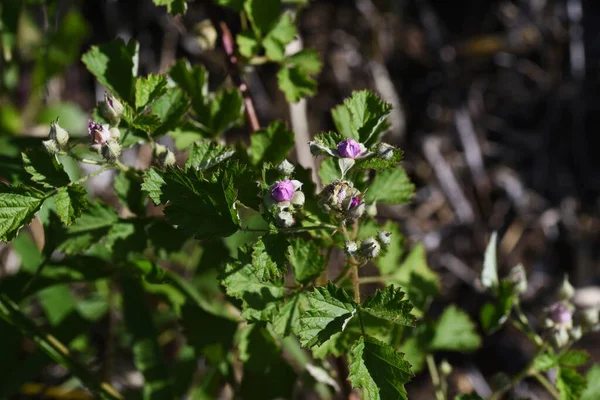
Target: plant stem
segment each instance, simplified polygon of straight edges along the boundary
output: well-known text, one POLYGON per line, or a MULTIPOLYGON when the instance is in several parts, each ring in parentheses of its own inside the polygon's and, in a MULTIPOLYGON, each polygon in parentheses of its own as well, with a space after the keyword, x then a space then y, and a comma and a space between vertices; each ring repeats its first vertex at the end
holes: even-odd
POLYGON ((437 369, 433 355, 429 354, 426 357, 427 364, 432 383, 435 391, 435 395, 437 400, 446 400, 446 396, 443 389, 441 382, 439 373, 437 369))
POLYGON ((560 394, 554 386, 544 375, 537 371, 536 371, 531 374, 531 375, 536 378, 539 383, 556 399, 560 399, 560 394))
POLYGON ((353 264, 350 269, 351 273, 350 276, 351 278, 354 295, 354 299, 357 304, 360 304, 360 286, 358 272, 358 265, 353 264))

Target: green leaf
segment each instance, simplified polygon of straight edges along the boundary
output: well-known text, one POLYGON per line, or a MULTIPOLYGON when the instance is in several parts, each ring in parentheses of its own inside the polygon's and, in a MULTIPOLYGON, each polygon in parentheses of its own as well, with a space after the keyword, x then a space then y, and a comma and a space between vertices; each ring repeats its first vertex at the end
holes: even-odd
POLYGON ((295 280, 300 283, 305 283, 309 282, 320 274, 326 267, 324 258, 320 251, 319 246, 312 240, 308 241, 300 238, 293 239, 288 249, 288 258, 294 272, 295 280))
POLYGON ((40 184, 46 188, 52 188, 64 186, 70 183, 70 180, 63 167, 58 161, 56 157, 42 150, 35 149, 22 153, 23 167, 31 176, 32 181, 40 184))
POLYGON ((418 338, 416 337, 410 337, 405 340, 399 348, 400 352, 404 353, 404 359, 410 363, 412 367, 411 370, 415 373, 420 372, 423 368, 426 360, 427 350, 422 347, 418 338))
POLYGON ((445 309, 436 326, 435 334, 430 344, 431 349, 441 350, 462 351, 473 351, 480 347, 481 343, 481 339, 477 333, 475 326, 467 314, 453 305, 445 309))
POLYGON ((350 98, 347 98, 342 105, 338 106, 332 110, 332 117, 339 133, 348 138, 352 138, 368 146, 376 142, 383 134, 388 127, 387 116, 391 110, 391 105, 383 101, 375 94, 367 90, 353 92, 350 98))
POLYGON ((221 278, 221 282, 226 289, 228 295, 241 299, 243 303, 242 317, 249 320, 270 320, 277 311, 278 303, 285 298, 285 289, 283 285, 283 276, 277 265, 266 251, 263 241, 258 241, 254 246, 251 253, 248 249, 240 250, 239 260, 228 263, 221 278))
POLYGON ((165 185, 165 181, 162 176, 157 169, 151 168, 144 173, 144 179, 141 188, 143 191, 147 192, 149 196, 157 206, 161 203, 162 190, 162 186, 165 185))
POLYGON ((576 367, 581 366, 587 363, 590 359, 590 355, 584 350, 570 350, 562 355, 561 354, 558 361, 561 366, 570 367, 576 367))
POLYGON ((318 174, 321 179, 323 185, 327 185, 331 183, 336 180, 341 179, 341 173, 339 168, 338 168, 336 159, 329 157, 323 160, 318 171, 318 174))
POLYGON ((260 44, 253 32, 246 31, 238 34, 236 38, 236 42, 238 47, 238 50, 243 57, 250 58, 256 55, 260 49, 260 44))
POLYGON ((488 334, 493 332, 500 328, 507 320, 512 309, 515 299, 515 295, 512 284, 507 281, 503 281, 496 289, 497 298, 495 303, 486 303, 480 313, 480 318, 483 328, 488 334))
POLYGON ((11 241, 22 227, 30 223, 36 213, 42 205, 44 199, 42 194, 32 189, 21 187, 10 186, 0 183, 0 241, 11 241))
POLYGON ((581 396, 581 400, 595 400, 600 398, 600 365, 594 364, 588 371, 586 375, 587 387, 584 391, 581 396))
POLYGON ((369 221, 361 225, 359 232, 359 239, 364 239, 372 236, 376 236, 379 231, 386 231, 391 233, 391 239, 390 244, 385 247, 382 254, 374 260, 380 272, 383 276, 394 274, 399 268, 401 259, 404 254, 404 249, 405 237, 400 231, 398 224, 392 221, 387 221, 383 227, 371 221, 369 221))
POLYGON ((236 88, 232 88, 230 89, 222 90, 210 101, 210 124, 209 124, 211 136, 215 137, 239 123, 243 116, 243 99, 240 90, 236 88))
POLYGON ((64 320, 74 311, 76 310, 77 302, 73 296, 67 285, 58 285, 46 288, 38 292, 38 298, 40 305, 44 311, 50 325, 55 326, 59 325, 64 320))
POLYGON ((191 66, 187 60, 179 59, 169 71, 170 78, 188 95, 191 100, 193 109, 197 115, 200 115, 208 113, 208 109, 205 103, 205 98, 208 93, 208 78, 207 73, 203 66, 199 65, 191 66))
POLYGON ((164 94, 166 90, 167 80, 166 76, 161 74, 150 74, 145 77, 138 77, 135 82, 135 107, 139 110, 155 100, 164 94))
POLYGON ((388 159, 383 159, 377 155, 373 155, 369 157, 357 160, 356 165, 357 168, 366 169, 370 169, 378 171, 395 168, 399 162, 403 159, 403 151, 397 148, 389 149, 391 157, 388 159))
POLYGON ((313 49, 304 49, 300 51, 288 57, 287 57, 285 61, 286 65, 299 67, 299 68, 307 73, 312 74, 316 74, 320 72, 322 67, 322 62, 317 51, 313 49))
POLYGON ((132 40, 126 45, 121 38, 114 41, 100 45, 92 46, 89 51, 82 56, 82 61, 99 82, 132 106, 135 106, 134 85, 134 59, 137 55, 139 44, 132 40))
POLYGON ((488 243, 485 253, 484 258, 483 267, 481 277, 481 282, 484 287, 488 289, 494 289, 498 287, 499 283, 498 273, 497 268, 497 255, 496 251, 497 247, 497 232, 493 232, 488 243))
POLYGON ((410 381, 413 376, 410 364, 404 360, 403 355, 388 345, 376 339, 368 337, 361 337, 351 350, 349 357, 349 379, 353 387, 363 389, 363 398, 367 400, 408 399, 404 385, 410 381))
POLYGON ((165 94, 160 97, 151 105, 152 117, 158 117, 158 126, 152 126, 150 130, 153 137, 158 137, 165 134, 171 130, 175 129, 180 123, 183 116, 188 110, 190 106, 190 101, 186 94, 181 90, 177 88, 168 88, 165 94))
POLYGON ((539 354, 534 360, 533 367, 537 372, 543 372, 555 367, 558 366, 558 359, 557 355, 550 353, 539 354))
POLYGON ((186 0, 153 0, 154 4, 158 6, 166 6, 168 12, 173 15, 181 14, 185 14, 187 9, 187 5, 186 0))
POLYGON ((126 278, 122 281, 123 297, 123 312, 126 326, 132 337, 132 347, 135 367, 144 375, 143 399, 172 398, 172 384, 158 341, 158 333, 153 321, 152 311, 145 299, 146 295, 140 281, 134 278, 126 278))
POLYGON ((206 140, 193 144, 189 151, 189 155, 185 165, 185 169, 193 168, 201 171, 206 170, 214 166, 223 162, 231 157, 235 154, 235 151, 227 147, 215 143, 211 141, 206 140))
POLYGON ((242 10, 244 2, 244 0, 215 0, 216 4, 220 5, 218 6, 223 6, 231 8, 238 12, 242 10))
POLYGON ((416 321, 414 316, 410 314, 413 307, 409 301, 404 299, 405 293, 400 289, 395 288, 391 285, 382 290, 378 289, 373 296, 366 299, 361 306, 361 310, 366 312, 378 318, 386 320, 401 325, 414 326, 416 321))
POLYGON ((251 208, 258 211, 262 202, 260 195, 260 190, 254 169, 246 163, 242 163, 238 160, 233 162, 228 162, 224 168, 230 173, 233 179, 233 184, 238 194, 238 200, 247 207, 251 208))
POLYGON ((277 62, 283 61, 285 57, 285 48, 295 37, 297 33, 296 26, 295 26, 289 13, 281 15, 276 25, 268 33, 264 38, 262 44, 265 49, 266 55, 269 60, 277 62))
POLYGON ((280 6, 281 8, 280 0, 246 0, 244 4, 244 8, 255 32, 258 37, 262 37, 274 27, 280 15, 280 6))
POLYGON ((581 375, 574 369, 560 367, 558 373, 556 380, 556 386, 560 394, 560 400, 579 400, 587 386, 586 378, 581 375))
POLYGON ((160 199, 161 203, 166 205, 164 212, 168 220, 174 225, 199 239, 204 238, 211 238, 219 236, 229 236, 237 231, 239 227, 239 218, 234 205, 236 197, 231 176, 225 172, 221 172, 207 180, 199 172, 192 169, 185 171, 175 168, 169 168, 162 175, 164 182, 160 199))
POLYGON ((305 97, 314 95, 317 90, 317 82, 313 78, 309 76, 307 72, 298 66, 284 66, 278 71, 277 76, 279 89, 284 93, 287 100, 292 103, 296 103, 305 97))
POLYGON ((309 307, 300 318, 300 329, 298 333, 302 345, 308 347, 319 346, 326 342, 335 334, 344 330, 347 325, 357 312, 355 303, 344 290, 329 282, 325 287, 317 287, 311 292, 307 296, 309 307))
POLYGON ((251 144, 249 148, 251 161, 254 165, 258 165, 269 162, 274 164, 278 164, 285 159, 288 153, 294 145, 294 133, 288 130, 283 122, 274 122, 266 128, 254 133, 251 137, 251 144))
POLYGON ((62 187, 58 190, 56 200, 56 211, 63 223, 68 226, 73 224, 82 214, 84 210, 88 208, 87 192, 83 186, 79 184, 62 187))
POLYGON ((300 303, 305 301, 305 294, 302 292, 296 293, 290 298, 286 300, 288 301, 280 308, 273 321, 273 327, 276 333, 281 336, 284 337, 299 331, 300 327, 300 303))
POLYGON ((365 200, 370 203, 374 201, 385 204, 403 204, 409 202, 414 195, 415 187, 410 181, 405 170, 399 166, 393 169, 379 171, 371 183, 365 196, 365 200))
POLYGON ((114 189, 118 199, 124 205, 132 212, 140 216, 145 214, 145 207, 147 198, 146 194, 142 190, 143 179, 135 172, 131 170, 126 171, 121 171, 115 176, 114 185, 114 189))

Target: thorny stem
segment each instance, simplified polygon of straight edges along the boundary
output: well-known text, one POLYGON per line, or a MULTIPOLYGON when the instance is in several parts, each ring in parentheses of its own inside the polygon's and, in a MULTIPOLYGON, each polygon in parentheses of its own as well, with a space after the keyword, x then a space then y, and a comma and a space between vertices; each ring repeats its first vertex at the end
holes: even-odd
POLYGON ((443 389, 442 384, 438 370, 434 360, 433 355, 430 354, 426 356, 427 364, 432 383, 435 391, 435 395, 437 400, 446 400, 446 396, 443 389))

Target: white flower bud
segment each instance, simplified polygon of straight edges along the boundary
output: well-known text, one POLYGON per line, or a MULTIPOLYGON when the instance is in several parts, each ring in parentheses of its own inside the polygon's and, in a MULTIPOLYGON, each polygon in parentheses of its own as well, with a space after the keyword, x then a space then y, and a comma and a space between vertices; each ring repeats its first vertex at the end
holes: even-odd
POLYGON ((520 264, 512 268, 507 278, 512 285, 516 293, 521 294, 525 293, 527 290, 527 279, 526 275, 525 270, 522 264, 520 264))
POLYGON ((440 364, 440 365, 439 369, 442 374, 443 375, 447 376, 451 374, 453 370, 452 366, 448 362, 448 361, 444 359, 440 364))
POLYGON ((354 241, 349 241, 345 243, 344 249, 347 255, 348 254, 350 256, 355 256, 358 251, 358 244, 354 241))
POLYGON ((118 141, 120 141, 120 136, 121 138, 120 130, 116 127, 114 127, 109 129, 110 135, 111 140, 118 141))
POLYGON ((293 164, 292 164, 286 159, 281 162, 277 167, 278 172, 286 178, 290 176, 294 173, 295 168, 293 164))
POLYGON ((282 211, 277 215, 276 222, 277 226, 285 228, 289 228, 293 226, 295 223, 295 219, 292 213, 287 211, 282 211))
POLYGON ((170 149, 165 146, 160 144, 156 144, 154 150, 154 156, 156 161, 160 167, 165 167, 174 165, 176 160, 174 153, 170 149))
POLYGON ((109 162, 113 162, 117 160, 120 155, 122 150, 121 146, 118 142, 114 141, 108 141, 102 148, 102 156, 109 162))
POLYGON ((294 194, 294 196, 291 201, 292 204, 296 206, 301 207, 304 205, 305 201, 305 197, 304 193, 300 191, 296 191, 294 194))
POLYGON ((382 246, 386 246, 390 244, 391 242, 391 233, 387 231, 379 231, 377 235, 379 242, 382 246))
POLYGON ((582 329, 580 326, 576 326, 574 327, 568 331, 569 336, 572 341, 576 341, 580 339, 582 337, 583 333, 582 329))
POLYGON ((363 257, 367 259, 371 259, 376 258, 379 254, 381 249, 381 245, 379 243, 376 239, 371 237, 364 240, 361 244, 360 253, 363 257))
POLYGON ((573 287, 569 282, 567 273, 566 275, 565 273, 563 280, 563 281, 557 293, 558 297, 562 300, 567 300, 571 298, 573 296, 575 291, 573 287))
POLYGON ((600 322, 600 310, 596 307, 592 307, 582 310, 581 314, 581 318, 584 325, 591 328, 599 324, 600 322))
POLYGON ((551 340, 555 347, 560 348, 565 346, 569 341, 569 333, 567 329, 563 328, 559 328, 553 330, 550 336, 551 340))
POLYGON ((394 146, 393 146, 383 142, 378 144, 376 151, 377 156, 385 160, 391 160, 394 155, 394 146))
POLYGON ((53 122, 51 123, 50 128, 49 136, 51 140, 54 140, 59 149, 63 149, 68 145, 69 135, 67 131, 61 127, 60 127, 58 123, 59 119, 58 118, 53 122))
POLYGON ((56 140, 50 139, 42 142, 43 145, 46 151, 51 154, 55 154, 59 152, 60 150, 57 144, 56 140))
POLYGON ((100 111, 103 117, 107 120, 113 125, 118 125, 124 110, 123 106, 111 93, 105 92, 104 100, 100 104, 100 111))
POLYGON ((377 215, 378 210, 377 209, 376 203, 375 201, 370 204, 366 205, 365 211, 368 216, 371 217, 376 217, 377 215))

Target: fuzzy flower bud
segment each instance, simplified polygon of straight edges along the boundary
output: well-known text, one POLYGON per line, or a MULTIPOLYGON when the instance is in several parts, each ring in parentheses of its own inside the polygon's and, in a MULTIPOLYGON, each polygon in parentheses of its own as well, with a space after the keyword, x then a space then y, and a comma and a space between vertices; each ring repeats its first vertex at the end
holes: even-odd
POLYGON ((353 159, 358 157, 362 153, 362 149, 360 144, 356 141, 352 139, 346 139, 338 144, 337 149, 339 156, 345 158, 349 158, 353 159))
POLYGON ((444 359, 440 364, 440 368, 439 366, 440 371, 443 375, 447 376, 451 374, 453 370, 452 366, 448 362, 448 361, 444 359))
POLYGON ((366 238, 361 244, 360 253, 363 257, 367 259, 371 259, 375 258, 380 254, 381 246, 378 241, 374 238, 366 238))
POLYGON ((109 129, 110 135, 110 139, 116 141, 120 141, 120 136, 121 138, 120 130, 116 127, 114 127, 109 129))
POLYGON ((525 293, 527 290, 527 279, 525 271, 523 266, 524 265, 520 264, 512 268, 508 276, 508 281, 512 284, 514 289, 516 293, 521 294, 525 293))
POLYGON ((572 320, 573 316, 571 311, 565 304, 561 302, 557 302, 548 307, 547 312, 547 316, 550 321, 556 326, 569 327, 572 325, 572 320))
POLYGON ((295 222, 295 219, 292 213, 288 211, 280 211, 276 218, 276 225, 280 227, 287 228, 289 228, 293 226, 295 222))
POLYGON ((568 331, 569 336, 572 341, 576 341, 580 339, 582 337, 583 333, 582 329, 580 326, 576 326, 569 330, 568 331))
POLYGON ((304 205, 305 201, 305 197, 304 193, 300 191, 296 191, 291 201, 292 205, 296 206, 301 207, 304 205))
POLYGON ((107 127, 107 126, 97 123, 89 119, 88 126, 88 133, 90 137, 92 144, 97 144, 102 145, 106 143, 111 138, 111 134, 107 127))
POLYGON ((165 146, 160 144, 156 144, 154 150, 154 157, 159 166, 163 167, 175 165, 175 156, 172 151, 165 146))
POLYGON ((49 139, 55 141, 58 149, 64 149, 67 144, 69 139, 69 135, 67 131, 61 127, 60 127, 58 123, 59 119, 57 117, 56 121, 52 122, 50 126, 49 139))
POLYGON ((294 172, 295 168, 293 164, 292 164, 287 160, 283 160, 277 167, 278 172, 282 175, 286 177, 287 177, 291 176, 294 172))
POLYGON ((345 243, 344 248, 345 252, 350 256, 353 256, 357 254, 358 250, 358 244, 354 241, 349 241, 345 243))
POLYGON ((382 246, 388 246, 391 242, 391 233, 387 231, 381 231, 377 233, 377 238, 379 242, 382 246))
POLYGON ((377 156, 385 160, 391 160, 394 155, 394 146, 393 146, 383 142, 378 144, 376 151, 377 156))
POLYGON ((271 195, 274 200, 278 202, 289 201, 293 198, 295 190, 294 185, 291 180, 285 180, 281 181, 277 181, 273 186, 271 190, 271 195))
POLYGON ((101 151, 102 155, 107 161, 112 162, 116 161, 120 155, 122 150, 121 146, 118 142, 114 141, 109 141, 102 147, 101 151))
POLYGON ((568 344, 569 340, 569 333, 567 329, 561 328, 559 329, 553 330, 550 336, 551 341, 555 347, 560 348, 568 344))
POLYGON ((573 287, 569 282, 568 277, 569 276, 565 274, 563 281, 557 292, 558 297, 562 300, 567 300, 571 298, 573 296, 575 291, 573 287))
POLYGON ((42 142, 43 145, 46 151, 50 154, 55 154, 59 152, 60 150, 58 147, 57 142, 54 140, 50 139, 42 142))
POLYGON ((104 100, 100 104, 100 111, 103 117, 107 120, 113 125, 118 125, 124 110, 123 105, 111 94, 105 91, 104 100))
POLYGON ((583 324, 587 327, 592 328, 596 326, 600 323, 600 310, 596 307, 590 307, 582 310, 581 315, 581 319, 583 324))

